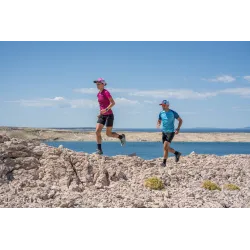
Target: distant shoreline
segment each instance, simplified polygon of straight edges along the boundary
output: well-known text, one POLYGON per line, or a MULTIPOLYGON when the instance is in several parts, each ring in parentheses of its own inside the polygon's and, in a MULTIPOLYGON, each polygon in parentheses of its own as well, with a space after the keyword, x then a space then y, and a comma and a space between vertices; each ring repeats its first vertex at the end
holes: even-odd
MULTIPOLYGON (((199 127, 195 128, 181 128, 181 132, 184 133, 250 133, 250 127, 240 128, 212 128, 199 127)), ((4 126, 0 126, 0 131, 3 130, 31 130, 29 129, 36 130, 43 130, 64 131, 85 132, 95 132, 95 127, 64 127, 66 128, 60 127, 54 127, 50 128, 42 127, 20 127, 4 126)), ((120 132, 137 132, 141 133, 142 132, 153 133, 157 133, 161 130, 154 128, 113 128, 113 131, 120 132)))
MULTIPOLYGON (((0 134, 4 134, 11 138, 16 138, 32 140, 49 141, 95 141, 96 136, 94 131, 80 131, 64 129, 55 129, 33 128, 26 128, 0 127, 0 134)), ((174 141, 179 142, 250 142, 250 132, 246 133, 242 132, 235 133, 225 132, 211 132, 207 133, 203 132, 193 133, 186 132, 182 133, 182 131, 180 134, 175 136, 174 141)), ((126 134, 127 141, 134 142, 156 142, 161 141, 161 132, 147 132, 127 131, 126 134)), ((103 141, 116 141, 117 139, 107 137, 104 130, 102 134, 103 141)))

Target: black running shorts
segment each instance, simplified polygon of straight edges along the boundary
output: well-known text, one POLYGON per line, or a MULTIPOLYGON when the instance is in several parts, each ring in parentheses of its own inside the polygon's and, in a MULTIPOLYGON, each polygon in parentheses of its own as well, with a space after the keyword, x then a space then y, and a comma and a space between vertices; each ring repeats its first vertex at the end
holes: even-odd
POLYGON ((105 127, 113 127, 114 119, 114 115, 112 114, 108 115, 100 115, 97 122, 98 123, 105 125, 107 126, 105 127))
POLYGON ((162 142, 164 143, 166 141, 170 143, 171 143, 175 135, 175 132, 172 132, 168 133, 162 132, 162 142))

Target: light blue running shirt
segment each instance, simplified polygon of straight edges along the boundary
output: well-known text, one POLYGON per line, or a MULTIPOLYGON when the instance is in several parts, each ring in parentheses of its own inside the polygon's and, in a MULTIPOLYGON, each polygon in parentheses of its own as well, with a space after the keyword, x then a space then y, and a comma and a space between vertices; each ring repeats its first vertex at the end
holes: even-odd
POLYGON ((175 119, 178 119, 179 117, 178 113, 170 109, 167 113, 165 110, 162 110, 159 115, 159 120, 163 121, 162 122, 162 131, 166 133, 170 133, 175 132, 175 128, 174 125, 175 119))

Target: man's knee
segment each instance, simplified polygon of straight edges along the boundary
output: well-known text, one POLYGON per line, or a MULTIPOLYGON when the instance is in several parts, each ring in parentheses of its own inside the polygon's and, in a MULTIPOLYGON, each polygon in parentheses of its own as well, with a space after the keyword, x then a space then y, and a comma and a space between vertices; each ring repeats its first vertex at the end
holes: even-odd
POLYGON ((169 144, 165 142, 164 145, 164 150, 167 151, 169 150, 169 144))

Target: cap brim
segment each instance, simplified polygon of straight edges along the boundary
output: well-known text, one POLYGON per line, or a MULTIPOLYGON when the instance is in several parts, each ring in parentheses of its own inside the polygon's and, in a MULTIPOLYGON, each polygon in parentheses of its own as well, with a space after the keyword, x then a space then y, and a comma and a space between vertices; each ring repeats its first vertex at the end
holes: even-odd
POLYGON ((97 83, 99 82, 96 80, 92 82, 97 83))

